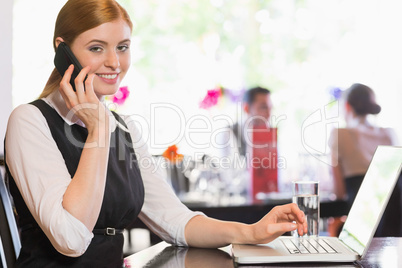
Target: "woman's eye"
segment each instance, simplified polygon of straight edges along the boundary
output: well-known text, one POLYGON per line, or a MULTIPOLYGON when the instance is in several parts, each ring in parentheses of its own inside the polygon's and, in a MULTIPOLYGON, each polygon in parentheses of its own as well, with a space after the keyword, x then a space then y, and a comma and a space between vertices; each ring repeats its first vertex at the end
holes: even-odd
POLYGON ((90 51, 93 52, 98 52, 102 51, 102 48, 100 47, 94 47, 90 48, 90 51))
POLYGON ((122 52, 123 52, 129 49, 129 46, 127 45, 120 45, 122 46, 118 46, 118 50, 122 52))

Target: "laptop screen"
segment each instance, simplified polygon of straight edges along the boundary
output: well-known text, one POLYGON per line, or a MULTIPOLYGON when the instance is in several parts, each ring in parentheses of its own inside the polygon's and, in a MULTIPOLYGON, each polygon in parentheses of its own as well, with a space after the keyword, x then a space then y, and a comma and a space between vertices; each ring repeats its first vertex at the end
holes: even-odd
POLYGON ((370 242, 376 230, 387 203, 392 193, 400 173, 402 164, 402 147, 384 146, 378 146, 356 197, 350 211, 339 237, 342 241, 360 255, 362 255, 370 242))

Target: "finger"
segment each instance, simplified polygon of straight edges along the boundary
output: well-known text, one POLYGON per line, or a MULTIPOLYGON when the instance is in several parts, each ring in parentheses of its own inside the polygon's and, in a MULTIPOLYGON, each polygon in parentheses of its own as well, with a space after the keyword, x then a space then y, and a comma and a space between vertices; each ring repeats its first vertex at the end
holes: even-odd
POLYGON ((89 95, 95 96, 96 97, 95 93, 94 92, 93 85, 93 81, 96 75, 94 74, 89 74, 85 82, 85 93, 89 95))
POLYGON ((80 73, 80 76, 78 79, 78 75, 76 81, 80 84, 76 86, 77 88, 77 95, 79 99, 80 103, 85 103, 89 101, 88 98, 87 93, 92 89, 92 85, 93 79, 91 81, 90 77, 92 76, 93 78, 93 74, 88 76, 87 68, 86 66, 80 73), (84 75, 84 80, 87 76, 89 77, 84 81, 83 82, 79 82, 77 81, 83 77, 81 75, 84 75))
POLYGON ((74 65, 70 65, 61 80, 59 90, 65 101, 68 108, 71 109, 76 103, 77 102, 76 95, 70 83, 70 79, 74 69, 74 65))
POLYGON ((295 222, 297 225, 297 230, 298 234, 302 236, 302 235, 307 234, 308 224, 307 226, 307 222, 306 220, 303 222, 295 222))
POLYGON ((302 223, 306 222, 306 219, 305 214, 301 209, 300 211, 297 216, 298 216, 299 220, 299 222, 303 222, 302 223))
POLYGON ((301 236, 302 236, 307 233, 307 225, 302 224, 298 224, 297 231, 300 237, 301 236))
POLYGON ((79 92, 83 93, 85 91, 84 86, 84 80, 85 78, 88 74, 90 70, 90 66, 86 66, 86 67, 82 69, 75 79, 74 81, 77 93, 79 92))
POLYGON ((279 207, 277 216, 283 220, 294 221, 301 223, 305 222, 305 218, 304 214, 299 208, 296 204, 292 203, 285 205, 279 207))
POLYGON ((268 225, 267 230, 268 228, 267 232, 273 236, 279 236, 287 232, 290 232, 295 230, 298 228, 297 224, 289 222, 283 222, 285 223, 280 223, 272 224, 268 225))
POLYGON ((303 232, 303 234, 307 234, 307 229, 308 229, 306 217, 303 211, 301 211, 302 216, 304 220, 302 223, 302 228, 301 228, 303 232))
POLYGON ((301 223, 305 222, 305 215, 303 211, 299 209, 299 207, 294 203, 290 204, 289 203, 290 210, 291 210, 289 215, 294 215, 295 219, 294 220, 301 223))
POLYGON ((60 87, 64 90, 71 88, 72 90, 72 86, 70 84, 71 75, 72 75, 74 68, 75 67, 71 64, 67 69, 64 74, 60 83, 60 87))

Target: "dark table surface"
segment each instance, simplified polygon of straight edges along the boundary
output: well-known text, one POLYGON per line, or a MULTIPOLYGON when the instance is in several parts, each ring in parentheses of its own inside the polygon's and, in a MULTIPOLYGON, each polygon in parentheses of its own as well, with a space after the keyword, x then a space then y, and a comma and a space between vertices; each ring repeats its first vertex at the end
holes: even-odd
POLYGON ((249 266, 246 265, 236 266, 231 257, 230 246, 218 249, 207 249, 191 248, 175 247, 163 242, 157 244, 144 250, 129 256, 124 259, 125 267, 173 267, 177 268, 184 267, 188 268, 201 267, 215 268, 238 267, 328 267, 385 267, 389 268, 398 267, 402 267, 402 238, 396 238, 388 237, 386 238, 374 238, 369 248, 367 255, 359 262, 343 264, 319 263, 278 264, 264 265, 265 264, 249 266))
MULTIPOLYGON (((248 202, 244 204, 237 205, 191 204, 183 203, 186 205, 193 211, 203 211, 207 216, 218 219, 223 220, 236 221, 246 223, 254 223, 259 220, 275 206, 291 203, 292 199, 282 199, 278 200, 269 200, 257 202, 248 202)), ((349 208, 346 201, 340 200, 320 200, 320 218, 339 217, 348 214, 349 208)))
MULTIPOLYGON (((217 219, 222 220, 235 221, 245 223, 254 223, 258 221, 275 206, 291 203, 292 199, 266 199, 268 200, 256 202, 249 201, 242 204, 226 204, 226 205, 210 203, 190 202, 182 201, 188 208, 194 211, 200 211, 204 213, 208 216, 217 219)), ((320 218, 340 217, 348 214, 349 208, 346 201, 342 200, 324 200, 326 199, 320 201, 320 218)), ((147 228, 139 220, 130 228, 147 228)))

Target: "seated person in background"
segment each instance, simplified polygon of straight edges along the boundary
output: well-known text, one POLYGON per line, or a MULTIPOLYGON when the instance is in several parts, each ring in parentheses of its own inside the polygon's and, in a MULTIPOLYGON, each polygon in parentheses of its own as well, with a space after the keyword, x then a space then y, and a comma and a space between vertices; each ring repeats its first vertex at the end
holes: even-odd
POLYGON ((348 203, 351 206, 355 198, 373 155, 378 145, 395 145, 397 141, 396 135, 392 129, 388 128, 382 128, 370 123, 367 117, 371 114, 376 115, 381 112, 381 107, 376 103, 374 90, 365 85, 356 83, 346 90, 345 95, 345 112, 346 128, 335 129, 331 134, 329 141, 329 145, 331 150, 332 166, 335 193, 339 199, 347 198, 348 203))

